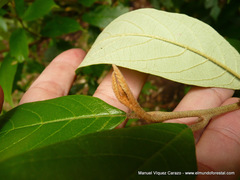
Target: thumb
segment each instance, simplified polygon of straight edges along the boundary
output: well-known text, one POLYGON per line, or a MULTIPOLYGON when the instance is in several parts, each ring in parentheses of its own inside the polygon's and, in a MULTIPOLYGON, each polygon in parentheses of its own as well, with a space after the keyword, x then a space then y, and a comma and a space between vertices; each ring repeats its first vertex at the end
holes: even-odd
MULTIPOLYGON (((128 113, 129 111, 129 109, 118 101, 118 99, 116 98, 112 88, 112 81, 111 79, 112 69, 103 80, 97 89, 93 96, 101 99, 111 105, 124 111, 128 113)), ((137 99, 146 80, 147 76, 148 75, 137 71, 136 71, 124 68, 120 68, 121 71, 127 82, 127 83, 132 91, 135 98, 137 99)), ((119 127, 123 127, 125 125, 126 121, 125 122, 119 127)))

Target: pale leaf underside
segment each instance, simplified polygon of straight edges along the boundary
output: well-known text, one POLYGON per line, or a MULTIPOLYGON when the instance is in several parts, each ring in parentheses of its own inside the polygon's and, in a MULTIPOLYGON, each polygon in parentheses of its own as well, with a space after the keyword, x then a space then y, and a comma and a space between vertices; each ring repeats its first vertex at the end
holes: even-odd
POLYGON ((212 28, 208 25, 198 20, 182 14, 172 13, 150 9, 141 9, 122 15, 109 24, 99 36, 82 63, 79 67, 82 67, 95 64, 114 64, 142 72, 159 76, 175 81, 187 84, 208 87, 220 87, 234 89, 240 89, 240 55, 229 43, 212 28))

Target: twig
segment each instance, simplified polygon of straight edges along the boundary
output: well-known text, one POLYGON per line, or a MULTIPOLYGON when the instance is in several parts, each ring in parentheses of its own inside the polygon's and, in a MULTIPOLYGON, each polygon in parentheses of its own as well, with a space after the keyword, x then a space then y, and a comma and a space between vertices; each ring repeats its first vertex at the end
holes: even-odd
POLYGON ((174 112, 163 112, 159 111, 149 112, 145 112, 134 97, 130 89, 127 84, 125 79, 120 71, 116 65, 112 65, 113 67, 112 82, 113 86, 113 90, 118 100, 123 104, 133 111, 136 114, 133 114, 129 115, 129 118, 140 118, 145 120, 149 122, 162 122, 171 119, 181 118, 192 117, 198 117, 198 119, 195 124, 191 125, 190 128, 194 131, 204 128, 208 123, 212 117, 225 113, 239 109, 240 109, 240 102, 239 102, 232 104, 219 107, 201 110, 184 111, 174 112))

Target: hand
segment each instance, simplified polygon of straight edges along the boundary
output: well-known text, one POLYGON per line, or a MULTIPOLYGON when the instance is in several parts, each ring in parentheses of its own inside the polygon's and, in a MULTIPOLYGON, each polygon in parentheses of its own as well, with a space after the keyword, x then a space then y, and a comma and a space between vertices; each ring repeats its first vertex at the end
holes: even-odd
MULTIPOLYGON (((72 49, 67 51, 66 51, 61 54, 54 59, 31 86, 23 96, 20 102, 20 104, 37 101, 50 99, 58 97, 67 95, 70 89, 75 78, 75 71, 76 69, 82 61, 86 53, 80 49, 72 49)), ((112 87, 111 76, 112 72, 109 72, 97 89, 93 96, 97 97, 103 100, 109 104, 114 106, 122 110, 127 112, 128 108, 121 104, 115 97, 112 87)), ((137 98, 145 82, 147 75, 139 72, 133 71, 127 69, 121 68, 121 71, 126 75, 126 79, 132 90, 135 97, 137 98)))
MULTIPOLYGON (((240 169, 240 120, 240 111, 235 111, 230 113, 225 114, 213 119, 205 129, 205 130, 199 131, 195 133, 196 147, 196 152, 198 163, 198 171, 234 171, 239 177, 240 169)), ((64 52, 55 58, 28 90, 21 99, 20 104, 24 103, 49 99, 67 95, 75 77, 75 70, 82 61, 85 55, 84 51, 77 49, 73 49, 64 52)), ((216 88, 193 88, 183 99, 176 109, 176 111, 203 109, 219 106, 236 102, 237 98, 231 98, 233 91, 231 90, 216 88)), ((111 76, 111 71, 108 74, 99 86, 93 96, 97 97, 114 106, 127 112, 129 110, 117 100, 112 89, 111 76)), ((121 71, 123 73, 126 80, 135 97, 137 98, 148 75, 142 73, 122 68, 121 71)), ((177 120, 172 120, 169 122, 176 122, 187 123, 182 119, 177 120)), ((208 177, 212 179, 213 175, 208 177)), ((123 123, 120 127, 124 127, 123 123)))
MULTIPOLYGON (((235 172, 235 178, 240 175, 240 121, 240 111, 238 110, 228 113, 224 114, 212 119, 208 125, 204 130, 200 130, 194 133, 195 140, 196 144, 196 152, 198 164, 198 170, 203 172, 210 171, 217 172, 222 171, 235 172)), ((184 97, 175 110, 178 111, 192 110, 201 109, 205 109, 235 103, 240 100, 237 98, 231 98, 233 94, 233 90, 217 88, 201 88, 197 87, 199 88, 194 88, 184 97)), ((184 119, 180 119, 176 120, 170 120, 170 122, 185 123, 190 120, 184 119)), ((234 176, 224 176, 227 178, 234 179, 234 176)), ((206 177, 200 176, 198 178, 208 179, 206 177)), ((209 176, 209 179, 214 179, 213 176, 209 176)), ((217 179, 220 177, 214 177, 217 179)))

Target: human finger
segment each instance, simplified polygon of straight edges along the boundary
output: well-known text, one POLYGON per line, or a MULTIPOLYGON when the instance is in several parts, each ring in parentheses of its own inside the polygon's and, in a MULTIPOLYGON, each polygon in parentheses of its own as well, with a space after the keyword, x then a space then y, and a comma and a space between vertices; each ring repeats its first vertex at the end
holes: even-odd
MULTIPOLYGON (((222 171, 235 172, 235 175, 238 176, 240 175, 240 130, 240 111, 238 110, 232 112, 221 115, 213 119, 209 124, 203 133, 199 141, 196 146, 196 152, 198 164, 199 171, 222 171)), ((230 98, 221 105, 236 103, 240 100, 237 98, 230 98)))
MULTIPOLYGON (((97 89, 93 96, 101 99, 109 104, 122 110, 128 113, 129 111, 129 109, 125 106, 119 102, 114 93, 112 87, 112 78, 111 80, 112 69, 106 76, 97 89)), ((119 68, 121 71, 125 79, 135 98, 137 99, 146 80, 147 76, 148 75, 137 71, 136 71, 124 68, 119 68)), ((126 121, 120 126, 118 127, 123 127, 126 122, 126 121)))
POLYGON ((38 101, 43 100, 50 99, 62 96, 67 95, 70 89, 75 77, 75 71, 76 69, 82 61, 85 55, 84 51, 80 49, 71 49, 62 53, 55 58, 46 68, 37 79, 31 86, 24 95, 21 100, 20 103, 21 104, 29 102, 38 101))
MULTIPOLYGON (((174 111, 180 111, 195 110, 212 108, 220 106, 224 101, 233 95, 234 91, 229 89, 217 88, 211 88, 195 87, 191 89, 181 101, 175 109, 174 111)), ((181 119, 176 119, 168 121, 167 122, 181 123, 188 124, 192 122, 196 121, 197 118, 183 118, 181 119)), ((203 130, 199 130, 199 131, 194 132, 194 134, 196 142, 197 142, 201 135, 203 130)))

